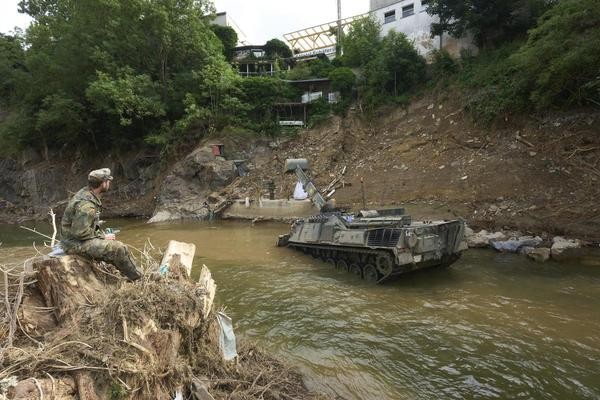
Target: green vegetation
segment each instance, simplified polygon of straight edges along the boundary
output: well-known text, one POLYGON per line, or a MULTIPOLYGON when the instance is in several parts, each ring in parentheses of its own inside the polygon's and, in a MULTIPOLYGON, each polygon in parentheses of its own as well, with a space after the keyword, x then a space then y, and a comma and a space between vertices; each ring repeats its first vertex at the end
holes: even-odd
POLYGON ((432 24, 432 34, 437 35, 446 32, 456 37, 461 37, 468 33, 472 34, 478 47, 491 47, 523 35, 527 30, 533 26, 540 15, 554 4, 558 0, 472 0, 468 1, 460 0, 431 0, 428 5, 427 12, 439 18, 439 22, 432 24))
POLYGON ((235 30, 228 26, 223 26, 215 24, 211 24, 210 27, 214 33, 221 42, 223 46, 223 53, 228 61, 232 61, 234 54, 234 50, 237 45, 238 40, 238 36, 235 30))
POLYGON ((47 155, 49 149, 72 145, 94 149, 126 148, 145 143, 166 148, 170 144, 218 131, 232 124, 250 125, 260 133, 271 133, 273 122, 268 114, 259 114, 266 109, 264 103, 286 93, 282 89, 267 97, 255 95, 248 88, 252 81, 243 81, 227 62, 225 56, 230 54, 235 37, 230 30, 212 27, 212 2, 208 0, 79 0, 75 2, 60 0, 22 0, 20 4, 21 11, 31 15, 33 22, 24 35, 0 36, 0 87, 3 110, 9 114, 0 125, 0 146, 6 151, 25 146, 38 146, 47 155))
POLYGON ((377 21, 371 18, 364 18, 353 23, 343 41, 344 53, 342 64, 357 68, 361 71, 361 77, 358 81, 358 92, 360 100, 368 111, 372 111, 378 106, 387 103, 405 104, 407 94, 408 94, 424 81, 426 73, 426 63, 424 58, 419 55, 413 44, 404 34, 391 31, 384 37, 380 37, 381 29, 377 21))
POLYGON ((468 108, 477 119, 487 123, 492 122, 495 118, 518 112, 540 111, 560 107, 587 106, 600 106, 600 12, 600 6, 596 0, 563 0, 540 17, 537 26, 529 31, 527 39, 513 42, 508 42, 496 48, 484 50, 477 58, 464 58, 461 63, 462 69, 457 73, 456 78, 469 94, 468 108))
POLYGON ((282 58, 288 58, 292 57, 292 53, 291 49, 287 45, 287 44, 280 40, 276 38, 266 41, 265 48, 266 57, 271 59, 282 58))
POLYGON ((438 16, 440 22, 432 26, 432 35, 444 32, 457 36, 470 32, 482 49, 476 57, 465 54, 458 61, 443 51, 432 52, 429 66, 405 35, 392 31, 382 38, 380 25, 369 17, 354 22, 342 41, 344 55, 332 61, 323 55, 296 65, 286 44, 275 38, 266 43, 266 58, 278 60, 277 69, 296 67, 273 78, 240 78, 227 61, 232 59, 237 36, 232 29, 214 26, 211 0, 22 0, 19 7, 35 21, 26 32, 0 36, 0 147, 5 154, 29 146, 40 148, 48 158, 49 149, 69 146, 93 149, 134 147, 144 143, 168 151, 175 146, 224 129, 273 135, 280 132, 273 105, 300 97, 281 77, 288 79, 329 78, 333 89, 341 92, 342 102, 332 106, 323 101, 310 105, 313 124, 333 111, 344 114, 352 101, 358 100, 368 113, 385 104, 406 104, 410 96, 429 84, 462 89, 467 108, 478 121, 489 123, 510 113, 540 111, 557 107, 600 106, 600 3, 596 0, 479 0, 468 1, 432 0, 427 11, 438 16))

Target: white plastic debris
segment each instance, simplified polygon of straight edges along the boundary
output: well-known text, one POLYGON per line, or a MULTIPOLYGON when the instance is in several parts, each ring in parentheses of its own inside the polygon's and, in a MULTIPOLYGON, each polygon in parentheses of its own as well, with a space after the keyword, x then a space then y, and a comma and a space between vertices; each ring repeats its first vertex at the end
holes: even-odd
POLYGON ((224 360, 228 361, 234 359, 237 355, 236 345, 236 341, 231 318, 222 312, 217 312, 217 319, 220 326, 220 346, 222 350, 224 360))
POLYGON ((308 195, 303 186, 301 182, 297 182, 296 186, 295 186, 293 198, 296 200, 304 200, 308 198, 308 195))

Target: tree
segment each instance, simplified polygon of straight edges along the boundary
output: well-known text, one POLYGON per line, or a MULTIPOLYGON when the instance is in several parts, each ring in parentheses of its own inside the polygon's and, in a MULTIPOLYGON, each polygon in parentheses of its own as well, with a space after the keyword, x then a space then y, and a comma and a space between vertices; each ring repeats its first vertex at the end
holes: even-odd
POLYGON ((276 38, 275 38, 266 42, 264 49, 265 49, 266 57, 271 59, 280 58, 288 58, 292 57, 292 50, 288 47, 286 43, 276 38))
POLYGON ((568 104, 582 104, 589 103, 600 107, 600 44, 600 7, 597 0, 563 0, 541 17, 537 27, 531 30, 527 41, 511 59, 515 66, 514 70, 519 79, 526 82, 525 86, 530 93, 529 100, 539 109, 547 108, 553 105, 568 104))
POLYGON ((24 50, 22 44, 22 38, 17 35, 5 35, 0 32, 0 104, 8 106, 17 88, 19 77, 25 70, 24 61, 24 50))
POLYGON ((238 41, 238 36, 235 30, 228 26, 223 26, 215 24, 212 24, 211 27, 212 30, 222 43, 223 47, 223 53, 228 61, 232 61, 234 54, 234 50, 237 45, 238 41))
MULTIPOLYGON (((146 136, 159 134, 189 115, 189 95, 210 112, 222 109, 213 102, 227 101, 226 96, 205 96, 206 88, 214 86, 208 82, 213 75, 228 76, 231 69, 223 57, 223 46, 209 25, 213 9, 211 0, 79 0, 75 1, 53 0, 21 0, 20 10, 30 15, 35 20, 26 33, 22 72, 16 89, 19 102, 14 115, 33 128, 21 135, 14 135, 14 130, 10 129, 11 135, 23 142, 37 142, 40 135, 49 143, 60 146, 76 138, 79 144, 115 143, 122 139, 135 144, 146 136), (62 121, 58 117, 62 112, 66 117, 62 121)), ((204 115, 208 127, 214 120, 213 115, 204 115)), ((221 81, 234 88, 234 82, 226 79, 221 81)), ((16 123, 11 126, 26 126, 16 123)))
POLYGON ((366 17, 353 22, 350 27, 349 32, 342 38, 342 44, 344 61, 348 66, 355 67, 362 67, 372 60, 377 52, 380 44, 380 27, 377 21, 371 17, 366 17))
POLYGON ((431 27, 431 35, 440 35, 446 32, 455 37, 462 37, 468 33, 472 34, 477 45, 481 47, 496 45, 501 42, 525 34, 527 30, 534 25, 537 18, 558 0, 431 0, 426 12, 439 18, 439 22, 433 23, 431 27))
POLYGON ((331 81, 331 85, 334 90, 339 91, 344 98, 348 98, 351 94, 356 82, 356 76, 350 68, 346 67, 339 67, 332 70, 329 74, 329 78, 331 81))
POLYGON ((366 78, 370 91, 377 94, 381 93, 390 95, 397 96, 408 91, 424 80, 426 72, 426 64, 425 59, 421 56, 412 44, 403 33, 398 33, 392 30, 386 36, 383 40, 373 60, 369 63, 365 69, 366 78))

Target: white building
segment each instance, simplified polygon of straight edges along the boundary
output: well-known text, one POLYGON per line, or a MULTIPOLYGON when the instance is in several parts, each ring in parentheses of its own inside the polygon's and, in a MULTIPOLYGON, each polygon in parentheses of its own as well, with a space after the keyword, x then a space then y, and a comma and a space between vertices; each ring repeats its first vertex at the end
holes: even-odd
MULTIPOLYGON (((453 56, 459 57, 462 49, 467 49, 473 52, 477 51, 470 37, 456 39, 445 33, 442 38, 438 36, 432 38, 430 32, 432 23, 436 21, 436 17, 432 17, 426 12, 427 6, 427 0, 370 0, 369 13, 355 16, 342 20, 341 25, 346 33, 354 21, 369 15, 381 25, 382 36, 386 35, 391 29, 405 34, 410 40, 414 41, 415 46, 421 55, 426 56, 433 50, 443 48, 453 56)), ((292 48, 295 57, 313 56, 319 53, 335 56, 336 36, 330 33, 337 28, 337 20, 324 24, 285 34, 284 37, 292 48)))
POLYGON ((467 49, 475 52, 476 48, 472 42, 472 38, 468 37, 456 39, 445 33, 441 39, 439 36, 431 37, 431 24, 436 22, 437 18, 430 15, 426 12, 428 0, 370 0, 370 14, 381 24, 382 34, 384 36, 391 30, 398 32, 404 33, 410 40, 414 41, 415 46, 421 55, 426 55, 434 49, 438 49, 443 48, 452 55, 458 57, 462 49, 467 49))

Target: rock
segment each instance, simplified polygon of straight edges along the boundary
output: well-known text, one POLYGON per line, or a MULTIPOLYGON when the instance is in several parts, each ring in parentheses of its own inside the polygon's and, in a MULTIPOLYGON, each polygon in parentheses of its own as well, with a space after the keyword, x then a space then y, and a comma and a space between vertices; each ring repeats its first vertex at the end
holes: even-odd
POLYGON ((520 254, 527 255, 534 251, 535 249, 534 247, 528 246, 524 246, 520 248, 519 247, 518 253, 520 254))
POLYGON ((547 248, 537 248, 527 254, 528 257, 533 260, 537 262, 543 262, 547 261, 550 257, 551 251, 551 249, 547 248))
POLYGON ((466 238, 468 238, 474 235, 476 233, 471 228, 466 225, 465 226, 465 233, 464 233, 466 238))
POLYGON ((553 243, 551 249, 551 256, 554 258, 560 258, 566 250, 571 249, 576 249, 581 247, 580 241, 576 240, 571 240, 558 236, 553 238, 553 243))
POLYGON ((491 240, 490 245, 496 250, 502 252, 508 252, 515 253, 517 252, 526 254, 525 252, 530 250, 524 250, 523 248, 533 248, 538 245, 543 241, 540 237, 534 237, 526 236, 518 239, 502 240, 491 240))
POLYGON ((497 241, 503 241, 507 239, 505 234, 501 232, 490 233, 485 230, 479 232, 467 237, 467 243, 470 248, 481 248, 490 246, 490 241, 494 240, 497 241))
POLYGON ((158 198, 157 206, 152 217, 149 222, 161 222, 184 219, 206 219, 210 213, 210 205, 205 204, 211 203, 210 198, 212 194, 229 184, 235 178, 235 173, 233 161, 215 157, 210 147, 203 146, 196 149, 181 161, 177 163, 163 181, 161 192, 158 198))

